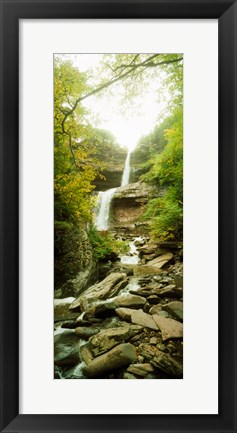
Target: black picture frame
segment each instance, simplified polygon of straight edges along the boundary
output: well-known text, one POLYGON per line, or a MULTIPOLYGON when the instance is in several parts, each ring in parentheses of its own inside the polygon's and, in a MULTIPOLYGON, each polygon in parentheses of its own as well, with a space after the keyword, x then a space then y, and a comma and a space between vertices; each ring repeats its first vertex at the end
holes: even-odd
POLYGON ((1 294, 1 341, 1 432, 119 432, 214 432, 229 433, 237 431, 236 414, 236 314, 236 204, 236 170, 237 166, 236 151, 236 112, 237 90, 236 74, 237 58, 236 54, 237 36, 236 29, 237 13, 236 0, 117 0, 113 1, 99 0, 47 0, 41 1, 1 0, 1 156, 1 294), (203 19, 214 18, 218 19, 219 39, 219 415, 49 415, 19 415, 19 401, 18 390, 19 378, 18 365, 19 343, 18 331, 19 311, 19 230, 18 226, 19 216, 18 168, 19 158, 18 133, 19 79, 18 67, 19 57, 19 22, 22 18, 26 19, 115 18, 162 18, 203 19))

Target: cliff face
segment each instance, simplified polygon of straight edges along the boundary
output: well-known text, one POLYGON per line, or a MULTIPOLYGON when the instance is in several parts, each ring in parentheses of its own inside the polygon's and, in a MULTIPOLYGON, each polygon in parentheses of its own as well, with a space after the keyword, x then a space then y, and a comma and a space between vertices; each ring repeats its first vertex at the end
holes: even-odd
POLYGON ((102 152, 101 153, 100 158, 102 163, 106 163, 106 167, 101 173, 104 178, 98 177, 94 180, 93 184, 96 186, 95 191, 104 191, 109 189, 118 187, 121 185, 121 181, 125 162, 127 153, 127 150, 119 147, 102 152))
POLYGON ((145 173, 145 169, 142 165, 147 161, 148 153, 149 155, 148 150, 147 148, 143 149, 137 148, 131 153, 130 164, 131 169, 130 174, 130 181, 131 183, 135 183, 139 181, 140 176, 145 173))
POLYGON ((102 173, 102 174, 104 178, 103 179, 98 176, 94 181, 93 184, 96 186, 95 191, 103 191, 114 188, 118 187, 121 185, 121 181, 123 172, 123 165, 119 164, 110 169, 105 169, 102 173))
POLYGON ((93 251, 87 234, 86 227, 75 225, 70 227, 59 230, 60 229, 55 230, 55 260, 54 264, 55 274, 55 298, 62 298, 72 296, 77 296, 97 280, 98 274, 98 268, 97 263, 93 255, 93 251))
POLYGON ((154 194, 151 187, 144 183, 137 182, 123 187, 118 188, 113 198, 111 205, 111 228, 118 234, 122 236, 136 236, 142 234, 147 224, 141 221, 141 217, 145 209, 145 207, 148 201, 154 194))

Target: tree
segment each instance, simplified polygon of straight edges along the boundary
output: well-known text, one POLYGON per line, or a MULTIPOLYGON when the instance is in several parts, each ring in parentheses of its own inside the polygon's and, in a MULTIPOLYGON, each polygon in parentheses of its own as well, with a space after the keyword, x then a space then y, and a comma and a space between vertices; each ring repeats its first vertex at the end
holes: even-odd
POLYGON ((65 62, 56 61, 54 71, 54 180, 55 202, 55 218, 57 222, 69 222, 75 219, 81 218, 87 220, 91 219, 91 204, 92 199, 90 194, 94 187, 92 183, 101 168, 102 164, 96 156, 98 152, 98 140, 94 139, 93 129, 87 120, 87 113, 85 109, 81 104, 77 104, 76 108, 65 122, 65 116, 64 112, 72 107, 75 97, 84 92, 89 90, 86 74, 81 73, 69 61, 65 62))
POLYGON ((178 89, 180 87, 180 79, 182 82, 182 66, 176 66, 177 64, 182 65, 183 56, 179 54, 117 54, 113 55, 109 54, 104 56, 103 66, 102 71, 103 75, 99 74, 100 78, 100 82, 92 89, 83 91, 70 105, 62 110, 64 117, 62 121, 63 130, 65 130, 65 124, 69 116, 71 116, 81 102, 90 97, 98 94, 119 82, 126 82, 129 78, 130 82, 127 88, 132 87, 138 79, 143 80, 145 72, 158 69, 166 73, 167 85, 171 90, 177 92, 177 98, 179 93, 178 89), (174 84, 174 76, 176 82, 174 84))
POLYGON ((150 227, 151 233, 156 240, 163 241, 174 239, 177 240, 182 240, 183 208, 183 123, 182 110, 178 108, 170 118, 171 124, 169 129, 164 131, 163 133, 167 143, 163 151, 154 158, 150 163, 150 168, 148 172, 142 176, 142 179, 158 187, 165 187, 165 193, 163 197, 157 198, 149 201, 147 207, 144 218, 150 221, 150 227))

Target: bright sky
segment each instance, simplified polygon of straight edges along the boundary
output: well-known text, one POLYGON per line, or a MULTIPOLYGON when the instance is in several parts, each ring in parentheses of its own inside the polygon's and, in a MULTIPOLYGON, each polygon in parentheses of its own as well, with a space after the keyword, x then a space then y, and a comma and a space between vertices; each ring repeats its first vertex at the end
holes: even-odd
MULTIPOLYGON (((108 92, 100 93, 100 97, 90 97, 83 102, 86 107, 91 110, 94 115, 99 117, 96 127, 109 130, 114 135, 121 146, 126 147, 131 150, 135 147, 142 135, 146 135, 152 130, 156 123, 159 113, 165 105, 157 103, 157 89, 160 85, 157 81, 154 83, 149 83, 149 86, 146 90, 145 95, 137 99, 137 107, 126 111, 122 114, 119 108, 119 91, 113 96, 106 94, 108 92)), ((76 67, 77 66, 81 71, 86 71, 91 68, 96 68, 101 58, 102 54, 72 54, 65 56, 71 59, 76 67)), ((123 86, 117 86, 118 90, 123 86)))

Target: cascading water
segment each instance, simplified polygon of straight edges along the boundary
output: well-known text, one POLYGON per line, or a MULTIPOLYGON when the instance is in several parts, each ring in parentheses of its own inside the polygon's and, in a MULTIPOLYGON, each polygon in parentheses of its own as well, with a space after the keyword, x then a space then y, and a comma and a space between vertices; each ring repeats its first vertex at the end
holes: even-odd
MULTIPOLYGON (((110 204, 113 197, 117 189, 118 188, 113 188, 106 191, 100 191, 98 195, 98 210, 95 221, 95 225, 99 231, 104 231, 108 230, 109 224, 109 218, 110 204)), ((121 184, 121 186, 125 186, 129 183, 130 167, 130 157, 131 153, 129 152, 128 152, 125 163, 124 168, 121 184)))
POLYGON ((130 167, 130 158, 131 154, 132 153, 128 152, 125 163, 122 179, 121 184, 121 186, 125 186, 125 185, 129 184, 130 167))
POLYGON ((98 212, 96 218, 95 224, 98 230, 102 231, 104 230, 108 230, 109 221, 109 217, 110 203, 115 192, 117 188, 113 188, 106 191, 100 192, 99 191, 98 200, 98 212))
POLYGON ((139 255, 138 249, 137 248, 136 243, 141 241, 144 239, 141 237, 137 237, 130 241, 129 244, 129 250, 127 255, 121 255, 120 258, 121 263, 124 264, 134 265, 138 264, 140 260, 139 255))

